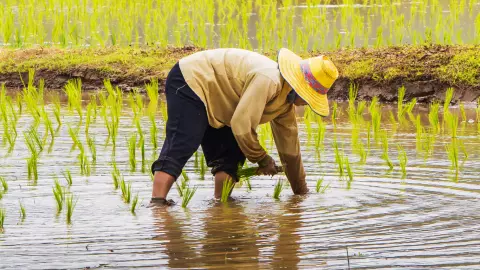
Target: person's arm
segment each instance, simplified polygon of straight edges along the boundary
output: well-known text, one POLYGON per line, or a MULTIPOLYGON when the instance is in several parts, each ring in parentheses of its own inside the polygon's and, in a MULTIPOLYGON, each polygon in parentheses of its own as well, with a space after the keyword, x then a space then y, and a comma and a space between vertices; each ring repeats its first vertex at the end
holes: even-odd
POLYGON ((305 194, 309 191, 306 182, 306 177, 301 156, 297 124, 296 120, 295 107, 292 105, 289 110, 274 119, 270 124, 271 124, 274 140, 286 175, 290 183, 292 190, 295 194, 305 194))
POLYGON ((267 102, 276 94, 278 85, 269 78, 258 73, 245 83, 245 88, 233 115, 230 124, 233 133, 240 148, 248 160, 253 163, 258 163, 268 156, 266 152, 260 144, 257 137, 256 129, 259 124, 267 102))

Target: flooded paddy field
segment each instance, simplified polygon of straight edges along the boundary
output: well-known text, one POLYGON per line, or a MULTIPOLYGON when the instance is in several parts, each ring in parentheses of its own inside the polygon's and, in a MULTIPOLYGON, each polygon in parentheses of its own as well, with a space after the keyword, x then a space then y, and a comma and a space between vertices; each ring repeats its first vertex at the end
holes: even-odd
POLYGON ((269 0, 256 1, 220 0, 211 1, 205 0, 155 1, 124 0, 120 1, 62 0, 21 1, 1 0, 0 17, 6 18, 0 22, 0 46, 5 47, 21 48, 37 46, 71 48, 118 46, 156 46, 164 48, 168 45, 180 46, 191 45, 202 48, 223 47, 238 47, 263 51, 275 50, 284 46, 296 51, 339 49, 345 47, 378 47, 407 44, 419 45, 426 44, 479 44, 480 38, 479 0, 435 0, 421 1, 399 0, 290 0, 275 1, 269 0))
MULTIPOLYGON (((294 196, 287 185, 277 200, 273 198, 274 184, 286 178, 282 174, 274 177, 258 176, 243 180, 233 191, 234 201, 223 203, 213 200, 213 179, 203 161, 201 149, 187 164, 184 176, 178 180, 198 189, 186 207, 181 206, 182 199, 175 187, 169 195, 178 205, 166 208, 147 208, 151 193, 150 164, 157 158, 163 142, 165 119, 165 106, 154 82, 146 86, 147 94, 123 94, 107 84, 104 91, 84 96, 74 82, 65 88, 67 94, 59 91, 41 91, 42 87, 30 85, 22 92, 1 91, 0 175, 6 184, 1 186, 0 213, 0 269, 161 268, 253 268, 392 269, 475 269, 480 267, 480 143, 479 106, 473 103, 448 106, 442 104, 424 105, 409 101, 390 105, 355 100, 354 89, 349 103, 332 103, 332 116, 321 120, 308 110, 298 110, 301 146, 310 192, 307 196, 294 196), (122 178, 126 186, 122 192, 122 178), (134 204, 136 194, 139 202, 134 204)), ((258 127, 259 141, 279 163, 268 125, 258 127)))

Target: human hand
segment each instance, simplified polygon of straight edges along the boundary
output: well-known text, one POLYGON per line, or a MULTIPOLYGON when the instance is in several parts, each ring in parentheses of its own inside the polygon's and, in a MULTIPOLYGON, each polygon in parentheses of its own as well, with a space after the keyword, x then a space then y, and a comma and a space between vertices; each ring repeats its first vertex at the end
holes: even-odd
POLYGON ((259 167, 257 170, 257 175, 270 175, 272 176, 277 174, 278 173, 276 165, 274 160, 271 156, 267 155, 262 159, 262 160, 258 162, 259 167))

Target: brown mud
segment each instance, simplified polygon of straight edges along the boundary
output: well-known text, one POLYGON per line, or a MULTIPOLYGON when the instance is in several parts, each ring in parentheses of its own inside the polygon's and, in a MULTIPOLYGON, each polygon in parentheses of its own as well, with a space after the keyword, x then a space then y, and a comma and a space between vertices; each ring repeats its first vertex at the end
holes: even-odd
MULTIPOLYGON (((448 87, 456 88, 453 101, 476 101, 480 96, 480 46, 468 45, 445 46, 441 45, 430 46, 413 46, 391 47, 376 49, 344 49, 336 51, 300 53, 303 58, 324 54, 333 59, 340 72, 340 76, 329 92, 329 98, 335 100, 346 100, 348 96, 348 88, 353 83, 359 87, 358 100, 368 100, 375 96, 384 102, 396 102, 398 88, 402 86, 406 88, 406 100, 413 98, 425 103, 435 100, 442 100, 448 87)), ((59 49, 41 48, 18 50, 0 49, 0 83, 4 83, 9 88, 21 89, 28 80, 28 69, 34 69, 36 83, 41 78, 45 80, 45 85, 50 89, 61 89, 69 79, 81 78, 84 90, 94 90, 102 88, 104 79, 108 79, 115 85, 126 91, 136 88, 143 90, 145 84, 156 77, 159 81, 159 90, 163 92, 165 79, 171 66, 181 58, 203 49, 192 47, 181 48, 116 48, 94 49, 59 49)), ((276 52, 265 53, 274 60, 276 52)))

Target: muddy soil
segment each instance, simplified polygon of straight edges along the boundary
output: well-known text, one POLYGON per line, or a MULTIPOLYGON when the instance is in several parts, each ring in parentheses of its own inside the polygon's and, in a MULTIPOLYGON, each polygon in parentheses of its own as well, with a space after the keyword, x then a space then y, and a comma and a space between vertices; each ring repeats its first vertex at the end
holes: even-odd
MULTIPOLYGON (((436 100, 442 100, 448 87, 456 88, 453 103, 460 101, 472 102, 477 100, 480 96, 480 64, 470 62, 463 64, 457 57, 463 55, 473 61, 480 55, 480 46, 430 46, 428 47, 396 47, 377 49, 359 49, 341 50, 334 52, 312 52, 301 54, 302 57, 309 57, 321 54, 328 54, 334 61, 340 70, 340 77, 330 91, 329 96, 331 100, 346 100, 348 96, 348 89, 351 83, 358 85, 359 91, 358 100, 368 100, 376 96, 383 102, 396 102, 398 87, 406 86, 406 100, 415 98, 422 103, 427 103, 436 100)), ((43 49, 32 54, 30 49, 26 56, 18 52, 7 52, 12 56, 7 56, 11 62, 16 62, 9 70, 4 67, 0 70, 0 83, 4 83, 9 88, 16 88, 21 89, 28 78, 27 67, 36 69, 35 80, 44 79, 46 87, 53 89, 62 89, 68 80, 75 78, 82 78, 83 90, 94 90, 102 88, 104 79, 110 79, 113 85, 120 87, 123 91, 130 91, 136 88, 143 90, 146 83, 156 77, 159 81, 159 91, 164 92, 164 82, 170 66, 179 59, 202 49, 191 47, 180 48, 158 49, 142 49, 139 54, 145 59, 151 57, 159 60, 159 66, 143 66, 139 59, 137 70, 131 71, 132 60, 128 63, 113 63, 114 71, 106 71, 104 66, 97 66, 90 64, 73 64, 66 68, 51 68, 48 64, 37 65, 34 58, 46 58, 53 53, 45 53, 43 49)), ((265 53, 274 59, 275 53, 265 53)), ((109 54, 115 49, 109 49, 109 54)))

